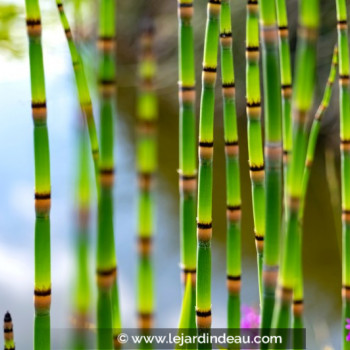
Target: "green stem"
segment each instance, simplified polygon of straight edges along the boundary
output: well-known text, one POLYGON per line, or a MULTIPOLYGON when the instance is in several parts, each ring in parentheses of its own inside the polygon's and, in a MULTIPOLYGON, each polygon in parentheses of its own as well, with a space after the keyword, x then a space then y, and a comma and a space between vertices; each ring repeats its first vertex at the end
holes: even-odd
MULTIPOLYGON (((192 290, 195 294, 196 264, 196 201, 197 179, 196 136, 195 99, 195 79, 194 56, 194 43, 192 22, 193 12, 193 0, 178 0, 179 43, 179 55, 178 59, 179 63, 179 103, 180 107, 179 114, 179 177, 180 199, 180 252, 181 258, 182 280, 185 285, 187 279, 187 275, 191 275, 192 290)), ((195 299, 189 299, 193 304, 187 304, 192 312, 185 312, 185 294, 184 296, 180 324, 184 322, 183 318, 185 314, 191 319, 195 319, 195 299)))
POLYGON ((216 77, 217 65, 217 59, 219 40, 219 27, 221 4, 221 0, 210 0, 207 6, 207 18, 205 36, 202 81, 202 89, 200 111, 199 140, 199 180, 197 210, 197 237, 198 241, 197 254, 196 308, 196 319, 198 328, 211 328, 211 248, 212 226, 212 183, 213 161, 213 133, 216 77))

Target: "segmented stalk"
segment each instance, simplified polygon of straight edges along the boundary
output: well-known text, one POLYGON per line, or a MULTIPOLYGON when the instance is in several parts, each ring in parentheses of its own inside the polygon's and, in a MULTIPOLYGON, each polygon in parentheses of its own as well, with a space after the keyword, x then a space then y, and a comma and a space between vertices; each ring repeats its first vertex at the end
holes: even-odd
POLYGON ((281 266, 281 271, 279 275, 278 302, 275 306, 273 324, 273 328, 288 328, 290 320, 290 313, 298 266, 298 260, 300 260, 301 243, 298 218, 302 193, 302 185, 306 151, 307 139, 305 128, 306 120, 312 104, 313 98, 315 77, 316 55, 316 45, 317 33, 319 22, 319 0, 301 0, 299 10, 299 24, 297 54, 296 59, 295 88, 293 94, 293 141, 287 190, 288 197, 286 210, 287 214, 286 232, 283 244, 283 250, 281 266))
POLYGON ((121 326, 117 281, 117 265, 114 236, 114 208, 113 197, 114 175, 114 154, 115 104, 114 106, 116 87, 115 74, 115 0, 100 0, 100 13, 97 45, 99 52, 99 74, 100 129, 99 187, 100 192, 98 210, 97 264, 98 302, 98 344, 101 349, 113 348, 113 336, 114 338, 114 348, 119 347, 117 336, 121 326), (106 328, 109 332, 102 332, 101 328, 106 328), (112 336, 112 327, 114 331, 112 336))
POLYGON ((207 17, 204 47, 201 100, 200 111, 199 140, 199 178, 197 212, 197 237, 198 241, 197 256, 196 306, 196 317, 197 327, 203 329, 211 327, 211 249, 212 227, 212 181, 213 159, 213 128, 214 120, 215 88, 217 69, 217 59, 219 40, 219 24, 221 5, 221 0, 209 0, 207 7, 207 17))
POLYGON ((347 20, 347 9, 345 0, 336 0, 339 59, 339 79, 340 101, 340 138, 341 142, 340 146, 341 156, 341 172, 342 216, 342 286, 343 308, 342 323, 343 339, 342 350, 350 349, 350 343, 346 339, 348 331, 345 328, 347 319, 350 318, 350 87, 349 64, 348 29, 347 20))
POLYGON ((138 267, 137 306, 139 327, 145 331, 152 328, 155 301, 154 292, 152 250, 154 230, 154 178, 157 167, 157 141, 156 134, 158 113, 157 98, 154 89, 154 80, 156 72, 156 65, 153 50, 154 33, 153 29, 150 25, 143 32, 141 36, 141 54, 139 66, 139 75, 140 83, 137 106, 137 152, 136 157, 137 161, 138 183, 139 190, 138 195, 138 252, 139 256, 138 267))
POLYGON ((85 123, 82 120, 78 132, 78 137, 79 141, 78 146, 78 173, 76 186, 77 190, 76 198, 77 206, 76 219, 77 217, 76 238, 76 266, 77 266, 75 282, 74 311, 74 325, 77 330, 74 334, 74 343, 80 348, 85 348, 87 344, 86 339, 87 334, 85 330, 89 321, 89 317, 91 298, 91 293, 89 263, 89 240, 90 210, 91 193, 89 170, 90 172, 89 159, 89 147, 85 123))
POLYGON ((96 182, 98 178, 98 166, 99 150, 97 134, 93 113, 92 103, 85 73, 83 63, 83 61, 74 41, 69 23, 65 13, 62 0, 56 0, 57 7, 59 12, 60 20, 66 36, 68 44, 75 77, 81 111, 86 120, 89 132, 90 142, 92 155, 94 162, 96 182))
POLYGON ((248 135, 248 152, 251 184, 252 188, 252 196, 254 227, 258 264, 259 292, 261 304, 262 302, 261 291, 262 277, 262 265, 264 245, 265 229, 265 188, 264 184, 265 176, 261 121, 261 103, 260 80, 259 55, 259 22, 258 18, 259 14, 258 4, 258 0, 247 0, 247 7, 246 34, 246 109, 248 125, 247 129, 248 135))
POLYGON ((282 102, 282 121, 283 143, 283 158, 284 170, 283 174, 284 182, 284 207, 286 207, 287 191, 286 189, 287 183, 289 157, 292 149, 292 111, 291 107, 292 103, 292 83, 291 64, 289 40, 288 20, 285 0, 276 0, 276 9, 278 29, 280 63, 281 90, 282 102))
POLYGON ((307 149, 305 165, 303 176, 301 202, 299 216, 299 220, 303 221, 304 212, 304 208, 306 193, 310 175, 311 168, 314 160, 316 146, 321 124, 322 119, 324 114, 328 107, 330 102, 332 92, 332 88, 336 77, 338 64, 338 49, 335 45, 333 54, 331 67, 329 75, 326 86, 324 92, 322 100, 318 108, 314 117, 307 146, 307 149))
POLYGON ((41 20, 40 9, 38 0, 26 0, 26 20, 29 43, 29 51, 31 86, 32 108, 32 116, 34 124, 34 147, 35 169, 35 211, 36 215, 35 226, 35 279, 34 296, 35 314, 34 337, 34 350, 42 350, 50 349, 50 316, 51 294, 51 274, 50 239, 50 212, 51 200, 50 167, 49 139, 48 135, 45 84, 43 59, 41 39, 41 20))
MULTIPOLYGON (((194 295, 189 299, 193 304, 189 305, 191 312, 187 313, 182 312, 182 315, 188 315, 192 321, 191 324, 191 328, 195 328, 195 297, 196 263, 196 201, 197 179, 196 136, 195 101, 196 100, 195 91, 194 45, 192 21, 193 13, 193 0, 178 0, 179 42, 179 102, 180 106, 179 115, 179 177, 180 199, 180 229, 182 281, 185 284, 187 280, 187 275, 191 275, 191 282, 193 285, 191 291, 194 295)), ((183 301, 183 308, 185 301, 185 295, 183 301)))
POLYGON ((241 206, 238 139, 235 94, 235 85, 233 60, 232 39, 231 11, 230 0, 222 0, 222 4, 220 22, 221 65, 222 79, 223 112, 224 116, 224 131, 226 162, 226 197, 227 207, 226 211, 227 217, 227 285, 228 292, 227 319, 227 324, 228 328, 240 328, 240 299, 241 277, 241 206))
POLYGON ((5 316, 4 317, 4 349, 7 350, 15 350, 14 336, 13 333, 13 325, 11 316, 9 312, 6 312, 5 316))
POLYGON ((280 70, 279 61, 277 27, 276 8, 274 0, 260 0, 260 30, 262 46, 262 61, 264 96, 265 136, 265 156, 266 168, 265 181, 266 209, 265 238, 263 264, 263 298, 262 321, 262 328, 269 328, 271 324, 279 264, 280 239, 281 235, 282 199, 282 130, 280 70))

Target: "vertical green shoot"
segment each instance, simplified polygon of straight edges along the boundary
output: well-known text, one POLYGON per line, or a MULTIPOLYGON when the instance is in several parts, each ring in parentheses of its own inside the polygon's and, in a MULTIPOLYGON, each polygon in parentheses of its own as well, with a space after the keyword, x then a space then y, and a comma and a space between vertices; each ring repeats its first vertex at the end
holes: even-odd
POLYGON ((336 0, 339 59, 339 79, 340 101, 340 131, 341 171, 342 217, 342 286, 343 308, 342 326, 343 334, 343 342, 342 349, 346 350, 350 349, 350 342, 346 341, 347 331, 345 328, 346 324, 346 320, 350 318, 350 87, 349 64, 348 24, 347 23, 347 9, 345 0, 336 0))
POLYGON ((114 235, 114 203, 113 198, 114 176, 114 161, 115 97, 116 87, 115 70, 115 2, 111 0, 101 0, 100 5, 97 47, 99 51, 99 69, 98 73, 99 85, 100 117, 100 136, 99 181, 98 226, 97 249, 97 273, 98 295, 98 344, 99 348, 113 349, 113 337, 115 349, 119 347, 117 337, 121 326, 117 282, 117 265, 114 235), (103 331, 104 327, 108 332, 103 331))
MULTIPOLYGON (((187 283, 187 275, 191 276, 191 282, 193 285, 192 292, 195 293, 196 268, 196 201, 197 179, 196 136, 195 101, 196 100, 195 91, 194 45, 192 21, 193 13, 193 0, 178 0, 179 40, 179 102, 180 106, 179 117, 179 177, 180 199, 180 237, 181 247, 180 252, 181 258, 182 278, 183 284, 187 283)), ((195 299, 191 298, 192 305, 187 306, 191 309, 191 313, 183 312, 182 315, 187 315, 193 320, 195 320, 195 299)), ((185 305, 185 295, 183 301, 183 308, 185 305)), ((186 291, 190 288, 186 286, 186 291)))
POLYGON ((154 195, 153 190, 155 173, 157 169, 157 140, 156 136, 158 115, 157 98, 154 89, 154 80, 156 72, 156 65, 153 50, 154 33, 152 27, 148 26, 143 32, 141 36, 141 55, 139 65, 139 74, 140 84, 137 105, 137 140, 136 157, 138 177, 138 251, 139 257, 138 266, 137 289, 137 300, 138 322, 139 328, 145 332, 152 327, 153 323, 155 298, 154 295, 154 285, 152 251, 154 228, 154 195))
POLYGON ((276 9, 278 29, 280 63, 281 90, 282 102, 282 119, 283 141, 283 154, 284 174, 283 172, 284 180, 284 207, 286 207, 287 191, 288 164, 292 146, 292 111, 291 107, 292 103, 292 83, 291 62, 289 40, 288 17, 287 18, 286 0, 276 0, 276 9))
POLYGON ((274 304, 274 297, 277 280, 277 274, 279 267, 279 257, 281 230, 282 204, 282 126, 281 106, 279 54, 278 49, 277 22, 275 1, 271 0, 260 0, 260 30, 262 45, 262 57, 264 100, 265 132, 265 156, 266 170, 265 179, 266 209, 265 238, 263 264, 263 295, 262 328, 269 328, 271 325, 272 315, 274 304))
POLYGON ((211 249, 212 227, 212 184, 213 162, 213 136, 215 93, 215 87, 217 71, 217 60, 219 41, 219 27, 221 4, 221 0, 209 0, 207 7, 207 18, 205 35, 202 78, 202 89, 200 109, 199 140, 199 179, 197 209, 197 270, 196 293, 196 319, 197 327, 201 329, 211 328, 211 249))
POLYGON ((248 135, 248 152, 251 182, 255 240, 257 252, 260 303, 262 304, 261 290, 262 276, 262 265, 264 245, 265 229, 265 188, 264 184, 265 174, 262 136, 261 121, 261 103, 260 80, 259 55, 259 23, 258 19, 259 13, 258 4, 258 0, 247 0, 246 40, 246 109, 248 125, 247 127, 248 135))
POLYGON ((32 105, 32 116, 34 124, 34 148, 35 170, 35 211, 36 215, 35 226, 35 277, 34 296, 35 314, 34 337, 34 350, 45 350, 50 349, 50 316, 51 294, 51 273, 50 228, 51 189, 50 180, 50 161, 49 142, 47 124, 47 117, 45 83, 42 47, 41 40, 41 20, 40 9, 38 0, 26 0, 26 20, 29 43, 29 51, 32 105))
POLYGON ((235 94, 235 85, 233 59, 232 40, 231 9, 230 0, 223 0, 222 4, 220 22, 221 71, 222 73, 222 90, 223 102, 225 151, 226 159, 226 197, 227 207, 226 211, 227 217, 227 279, 228 299, 227 328, 240 328, 240 298, 241 274, 241 206, 238 139, 235 94))

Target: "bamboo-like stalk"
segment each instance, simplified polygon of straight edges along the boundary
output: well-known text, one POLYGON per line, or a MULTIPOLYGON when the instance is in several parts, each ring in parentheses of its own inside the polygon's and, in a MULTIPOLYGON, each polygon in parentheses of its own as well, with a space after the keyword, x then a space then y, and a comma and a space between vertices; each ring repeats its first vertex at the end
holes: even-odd
POLYGON ((221 5, 221 0, 209 0, 207 7, 207 17, 204 48, 202 82, 202 89, 200 109, 199 142, 199 177, 197 211, 197 270, 196 293, 196 319, 197 327, 201 329, 211 328, 211 249, 212 227, 212 182, 213 160, 213 128, 214 120, 215 88, 217 69, 217 60, 219 40, 219 24, 221 5))
POLYGON ((332 88, 336 77, 338 64, 338 49, 336 45, 333 52, 332 61, 330 72, 324 92, 322 100, 315 114, 311 128, 310 134, 307 146, 307 149, 305 165, 303 176, 301 201, 299 215, 299 219, 302 223, 304 214, 304 208, 306 193, 310 175, 311 168, 314 160, 316 145, 320 129, 321 123, 323 116, 329 105, 331 97, 332 92, 332 88))
POLYGON ((346 319, 350 318, 350 226, 350 92, 349 59, 348 31, 347 18, 347 9, 345 0, 336 0, 339 59, 339 79, 340 101, 340 138, 341 142, 340 146, 341 156, 341 182, 342 204, 342 292, 343 306, 342 323, 343 337, 342 350, 350 349, 350 343, 346 339, 347 334, 346 325, 346 319))
POLYGON ((287 188, 288 193, 287 208, 286 207, 287 215, 286 232, 283 244, 283 251, 281 265, 281 271, 279 275, 278 301, 275 306, 273 324, 273 328, 288 328, 290 320, 290 313, 298 266, 298 260, 300 260, 301 243, 298 218, 302 193, 302 184, 306 153, 307 137, 305 129, 306 121, 308 115, 312 104, 314 90, 316 59, 316 45, 317 33, 319 22, 319 0, 301 0, 299 10, 299 24, 298 41, 296 61, 295 86, 293 94, 293 140, 292 151, 287 188))
POLYGON ((284 207, 286 207, 287 194, 286 185, 287 187, 288 167, 289 159, 292 147, 292 111, 291 107, 292 103, 292 81, 291 64, 289 40, 288 20, 285 0, 276 0, 276 9, 278 29, 280 63, 281 90, 282 102, 282 120, 283 142, 283 158, 284 170, 283 174, 284 184, 284 207))
POLYGON ((157 169, 157 139, 156 135, 158 114, 157 99, 154 89, 154 80, 156 72, 156 65, 153 51, 154 31, 153 26, 149 25, 143 31, 141 35, 141 51, 139 67, 139 75, 140 83, 137 106, 137 161, 138 183, 139 190, 138 197, 138 249, 139 259, 138 263, 137 296, 138 326, 145 332, 151 328, 153 324, 155 299, 154 294, 152 251, 154 228, 154 195, 153 190, 155 173, 157 169))
POLYGON ((247 0, 246 41, 246 109, 248 125, 247 129, 248 133, 248 152, 252 193, 254 228, 258 265, 259 292, 261 305, 262 303, 262 266, 264 245, 265 229, 265 185, 264 187, 265 173, 262 136, 261 121, 261 102, 260 79, 259 56, 259 12, 257 0, 247 0))
POLYGON ((81 56, 74 41, 69 23, 64 10, 63 0, 56 0, 56 4, 59 12, 60 20, 66 36, 68 44, 75 77, 80 107, 83 115, 87 123, 89 133, 91 150, 95 168, 96 182, 98 178, 98 170, 99 148, 97 135, 93 112, 92 103, 88 85, 84 69, 83 61, 81 56))
POLYGON ((226 197, 227 207, 226 211, 227 217, 227 279, 228 299, 227 328, 240 328, 240 299, 241 277, 241 202, 240 187, 239 154, 237 122, 235 96, 235 85, 233 60, 232 39, 231 11, 230 0, 222 0, 220 23, 221 68, 222 76, 222 87, 224 123, 224 131, 226 162, 226 197))
POLYGON ((11 316, 9 312, 6 312, 5 316, 4 317, 4 349, 7 350, 15 350, 14 336, 13 331, 13 325, 11 316))
POLYGON ((98 226, 97 249, 97 273, 98 295, 98 348, 113 348, 113 337, 114 339, 114 348, 119 348, 118 333, 121 328, 117 279, 117 265, 114 236, 114 205, 113 197, 114 175, 114 145, 115 113, 115 95, 116 91, 115 70, 115 2, 111 0, 101 0, 100 5, 98 36, 99 64, 99 70, 98 74, 99 84, 100 116, 100 147, 99 170, 99 185, 98 226), (101 330, 105 328, 108 332, 101 330))
POLYGON ((34 298, 35 314, 34 337, 34 350, 46 349, 50 349, 50 316, 51 294, 51 274, 50 219, 51 194, 50 175, 50 162, 49 141, 47 125, 47 117, 45 83, 43 59, 41 39, 41 20, 40 9, 38 0, 26 0, 26 20, 29 43, 29 53, 31 84, 32 110, 32 116, 34 124, 34 147, 35 169, 35 211, 36 215, 35 226, 35 277, 34 298))
MULTIPOLYGON (((193 0, 178 0, 179 40, 179 102, 180 106, 179 117, 179 177, 180 199, 180 229, 182 281, 185 284, 187 280, 187 275, 191 275, 191 282, 193 286, 190 291, 195 294, 196 267, 196 206, 197 172, 196 144, 195 91, 194 43, 192 21, 193 13, 193 0)), ((193 304, 189 305, 191 312, 182 312, 181 315, 188 315, 192 321, 191 324, 191 328, 195 328, 195 299, 193 296, 189 299, 193 304)), ((183 308, 185 304, 185 295, 183 301, 183 308)))
POLYGON ((74 311, 73 319, 76 330, 74 334, 74 344, 80 348, 86 348, 86 327, 89 321, 90 306, 91 300, 91 288, 89 268, 89 235, 91 195, 89 170, 90 172, 89 159, 89 147, 87 135, 87 131, 82 119, 78 131, 79 144, 78 142, 78 174, 76 184, 77 191, 76 196, 77 210, 76 215, 77 219, 76 236, 76 264, 77 268, 75 282, 74 311))
POLYGON ((271 325, 279 265, 279 259, 281 228, 282 205, 282 130, 280 70, 279 63, 276 9, 275 1, 267 0, 260 0, 260 30, 262 45, 262 61, 264 96, 265 136, 265 161, 266 165, 265 184, 266 206, 265 240, 264 245, 263 268, 263 297, 262 320, 262 328, 269 328, 271 325))

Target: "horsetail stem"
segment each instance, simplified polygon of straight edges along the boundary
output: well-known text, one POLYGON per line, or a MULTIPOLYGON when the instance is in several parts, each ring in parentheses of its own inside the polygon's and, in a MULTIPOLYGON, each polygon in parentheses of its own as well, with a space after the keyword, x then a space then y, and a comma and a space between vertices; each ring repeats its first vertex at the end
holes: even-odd
POLYGON ((296 61, 295 86, 293 94, 293 140, 292 151, 287 189, 288 193, 287 208, 287 216, 286 233, 283 244, 283 254, 279 278, 278 299, 274 312, 274 317, 273 324, 274 328, 288 328, 290 317, 291 306, 296 279, 298 264, 299 253, 301 248, 301 244, 298 218, 302 193, 302 185, 305 160, 307 138, 305 130, 306 119, 312 105, 314 89, 316 58, 316 45, 317 33, 319 22, 319 0, 300 0, 298 41, 296 61))
POLYGON ((76 255, 77 263, 75 301, 75 315, 77 328, 84 329, 84 325, 88 322, 88 316, 90 308, 91 296, 91 292, 88 261, 89 261, 89 234, 90 212, 90 194, 91 196, 89 169, 90 171, 88 153, 89 147, 86 133, 85 124, 81 123, 78 131, 79 141, 78 165, 77 187, 77 224, 76 245, 77 253, 76 255))
POLYGON ((99 70, 98 74, 99 84, 100 114, 100 147, 99 170, 99 186, 100 192, 98 210, 97 268, 97 280, 99 296, 98 307, 98 314, 100 315, 98 329, 107 328, 110 330, 110 334, 98 332, 98 344, 100 348, 113 348, 113 337, 114 339, 114 348, 118 348, 119 344, 117 340, 118 333, 121 327, 118 292, 117 287, 117 265, 114 236, 114 224, 113 220, 114 212, 113 197, 114 175, 114 147, 115 109, 114 102, 116 89, 115 72, 115 2, 112 0, 101 0, 100 5, 98 36, 97 46, 99 51, 99 70))
MULTIPOLYGON (((193 13, 193 0, 178 0, 179 42, 179 102, 180 106, 179 117, 179 177, 180 199, 180 229, 182 281, 185 284, 187 280, 187 275, 191 275, 191 283, 193 284, 192 293, 195 293, 196 266, 196 194, 197 186, 196 129, 195 106, 195 78, 194 55, 194 45, 192 21, 193 13)), ((191 319, 195 320, 195 302, 194 298, 190 298, 192 305, 188 305, 191 311, 190 313, 183 311, 181 315, 188 315, 191 319)), ((183 301, 183 309, 185 306, 185 295, 183 301)))
POLYGON ((282 102, 282 120, 283 142, 283 158, 284 170, 283 174, 284 178, 284 207, 286 207, 287 194, 286 185, 287 187, 288 167, 289 159, 292 147, 292 111, 291 107, 292 101, 292 83, 291 62, 289 42, 289 36, 288 21, 286 5, 286 0, 276 0, 276 9, 278 29, 280 63, 281 90, 282 102))
POLYGON ((341 165, 342 223, 342 240, 343 244, 342 249, 342 288, 343 310, 342 320, 343 340, 342 349, 350 349, 350 343, 346 339, 347 334, 346 325, 346 321, 350 316, 350 225, 350 87, 349 64, 348 26, 347 23, 347 9, 345 0, 336 0, 338 41, 339 55, 339 79, 340 101, 340 141, 341 165))
POLYGON ((255 239, 256 245, 258 264, 258 273, 260 302, 262 303, 261 289, 262 277, 262 263, 264 246, 265 228, 265 190, 264 181, 265 177, 263 147, 261 124, 261 104, 260 79, 259 56, 259 24, 258 17, 259 12, 257 0, 247 0, 246 41, 246 109, 248 125, 248 150, 252 196, 255 239))
POLYGON ((13 325, 11 316, 9 312, 6 312, 5 316, 4 317, 4 349, 7 350, 15 350, 14 336, 13 333, 13 325))
POLYGON ((158 113, 157 98, 154 89, 154 80, 156 72, 156 65, 153 51, 154 31, 152 26, 148 25, 143 31, 141 35, 141 51, 139 67, 139 74, 140 84, 137 105, 137 152, 136 156, 137 160, 138 184, 139 189, 138 198, 138 252, 139 256, 138 269, 138 279, 137 300, 138 322, 139 328, 146 330, 152 328, 153 323, 154 303, 154 292, 152 251, 154 228, 154 197, 153 188, 154 176, 157 169, 157 139, 156 134, 158 113))
POLYGON ((224 116, 224 131, 226 162, 226 197, 227 207, 226 211, 227 217, 227 275, 228 305, 227 324, 228 328, 240 328, 240 298, 241 276, 241 206, 238 139, 237 122, 235 98, 235 85, 233 60, 232 39, 231 11, 230 0, 222 0, 220 23, 221 68, 222 76, 222 92, 224 108, 223 112, 224 116))
POLYGON ((25 0, 27 32, 29 41, 29 51, 31 86, 32 108, 32 116, 34 124, 34 147, 35 169, 35 211, 36 215, 35 226, 35 280, 34 295, 35 315, 34 338, 34 349, 50 349, 50 316, 51 294, 51 274, 50 239, 50 216, 51 196, 50 173, 50 163, 49 142, 47 124, 47 115, 44 70, 41 37, 41 20, 40 9, 38 0, 25 0))
POLYGON ((75 43, 73 38, 71 29, 66 15, 64 10, 64 6, 62 0, 56 0, 56 4, 59 12, 60 20, 66 36, 68 44, 75 77, 81 111, 86 120, 89 133, 91 150, 94 163, 96 180, 98 180, 98 166, 99 150, 97 134, 93 113, 92 103, 84 68, 83 61, 75 43))
POLYGON ((219 40, 219 24, 221 5, 221 0, 209 0, 207 7, 207 17, 204 47, 201 102, 200 107, 199 142, 199 178, 197 212, 197 237, 198 241, 197 256, 196 304, 196 319, 198 328, 211 328, 211 249, 212 227, 212 180, 213 158, 213 129, 214 119, 215 89, 217 66, 217 59, 219 40))
POLYGON ((306 193, 310 175, 311 168, 314 160, 316 145, 320 129, 321 123, 323 116, 329 105, 332 92, 332 88, 336 77, 337 72, 338 60, 338 49, 336 45, 334 48, 331 67, 329 75, 326 86, 324 92, 322 100, 315 114, 312 125, 308 142, 307 147, 305 166, 303 175, 302 190, 301 202, 300 203, 299 220, 303 221, 304 212, 304 208, 306 193))
POLYGON ((265 185, 266 207, 265 238, 263 262, 263 297, 262 320, 262 328, 269 328, 271 324, 275 295, 275 290, 277 282, 277 273, 279 266, 279 259, 281 228, 282 206, 282 131, 280 70, 279 63, 276 8, 275 1, 271 0, 260 0, 260 32, 262 44, 262 57, 264 100, 265 130, 265 158, 266 166, 265 185))

